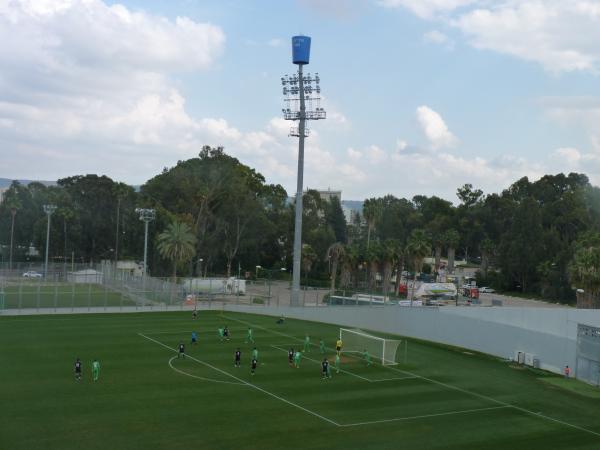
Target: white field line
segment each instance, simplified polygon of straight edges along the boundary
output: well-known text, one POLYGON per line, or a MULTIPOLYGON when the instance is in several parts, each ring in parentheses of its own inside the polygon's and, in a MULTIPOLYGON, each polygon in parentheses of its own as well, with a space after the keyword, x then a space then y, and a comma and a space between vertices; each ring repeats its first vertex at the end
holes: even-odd
MULTIPOLYGON (((346 373, 352 376, 356 377, 360 379, 368 382, 372 382, 372 380, 342 369, 340 369, 340 372, 346 373)), ((322 363, 319 361, 306 356, 303 353, 302 358, 319 364, 322 363)), ((275 345, 271 345, 271 347, 275 348, 282 351, 287 352, 287 350, 285 349, 275 345)))
MULTIPOLYGON (((381 366, 390 370, 407 375, 413 376, 447 388, 490 401, 499 405, 510 407, 521 412, 572 428, 600 437, 600 433, 589 429, 585 428, 551 417, 499 400, 493 398, 485 395, 474 392, 436 380, 429 378, 407 371, 388 366, 381 366)), ((268 329, 242 320, 226 316, 229 319, 261 329, 302 342, 303 340, 284 333, 273 331, 268 329)))
POLYGON ((205 381, 209 381, 210 382, 228 384, 239 385, 246 386, 242 383, 238 382, 225 381, 202 377, 190 374, 177 368, 172 365, 172 361, 178 357, 176 356, 175 356, 170 359, 168 363, 171 368, 172 369, 177 372, 186 376, 205 381))
MULTIPOLYGON (((187 357, 218 372, 230 377, 241 383, 253 388, 265 394, 303 411, 316 417, 335 426, 340 427, 340 424, 315 412, 301 406, 266 390, 258 386, 248 382, 210 364, 200 360, 188 354, 187 357)), ((137 333, 142 337, 155 343, 173 352, 177 352, 178 350, 167 345, 157 340, 143 334, 137 333)))
POLYGON ((479 408, 475 409, 463 410, 452 411, 448 412, 431 414, 412 416, 378 420, 354 423, 340 425, 343 427, 348 427, 366 425, 398 421, 406 421, 443 416, 455 415, 486 411, 492 410, 505 409, 510 409, 510 406, 494 406, 496 407, 479 408))

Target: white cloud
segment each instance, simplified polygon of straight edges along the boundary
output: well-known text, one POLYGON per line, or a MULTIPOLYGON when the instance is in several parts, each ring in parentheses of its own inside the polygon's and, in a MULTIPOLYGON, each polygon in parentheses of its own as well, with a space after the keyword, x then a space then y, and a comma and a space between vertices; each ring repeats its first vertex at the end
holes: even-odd
POLYGON ((371 164, 377 164, 381 163, 387 159, 388 154, 377 145, 370 145, 365 149, 365 153, 368 159, 371 164))
POLYGON ((441 32, 437 30, 431 30, 423 35, 423 38, 426 43, 441 44, 445 44, 449 42, 449 40, 448 36, 441 32))
POLYGON ((278 38, 272 38, 274 39, 270 39, 267 43, 268 46, 273 47, 282 47, 285 43, 286 42, 282 39, 278 38))
POLYGON ((170 20, 165 17, 130 10, 121 5, 109 5, 100 0, 22 0, 1 3, 0 9, 0 58, 3 72, 0 78, 0 147, 15 149, 0 158, 0 171, 7 176, 60 177, 79 172, 102 172, 121 179, 131 179, 131 172, 135 173, 133 182, 143 181, 160 167, 172 164, 174 160, 196 153, 197 145, 216 138, 238 139, 241 133, 221 119, 193 119, 185 112, 185 100, 171 82, 173 71, 202 71, 214 67, 224 50, 225 34, 218 26, 181 17, 170 20))
POLYGON ((475 3, 478 0, 380 0, 379 2, 382 6, 390 8, 405 8, 411 11, 418 16, 424 18, 431 18, 439 14, 444 14, 475 3))
POLYGON ((422 130, 425 136, 429 141, 433 149, 437 149, 447 147, 451 147, 455 146, 457 142, 457 138, 451 133, 441 115, 432 109, 425 105, 417 107, 416 116, 418 123, 422 130))
POLYGON ((600 3, 588 0, 574 0, 570 1, 558 0, 525 0, 521 1, 505 1, 498 5, 473 10, 456 19, 453 23, 465 33, 473 46, 511 55, 529 61, 540 63, 545 69, 555 72, 584 71, 598 72, 600 57, 600 47, 596 44, 600 38, 600 3))
POLYGON ((362 157, 362 153, 359 151, 352 148, 348 148, 347 150, 347 154, 349 158, 353 161, 357 161, 361 159, 362 157))
POLYGON ((398 139, 396 142, 396 147, 398 151, 402 151, 404 150, 408 147, 408 143, 404 140, 398 139))

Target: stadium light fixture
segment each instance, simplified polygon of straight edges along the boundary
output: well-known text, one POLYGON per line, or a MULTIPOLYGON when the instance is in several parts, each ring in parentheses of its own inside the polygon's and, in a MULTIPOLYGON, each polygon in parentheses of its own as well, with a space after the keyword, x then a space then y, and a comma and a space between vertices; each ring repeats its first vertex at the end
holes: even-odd
POLYGON ((301 256, 302 236, 302 211, 304 152, 304 140, 310 134, 306 124, 306 120, 318 120, 326 118, 326 111, 321 107, 320 86, 320 77, 317 72, 313 77, 309 72, 306 76, 303 72, 303 66, 309 63, 311 38, 307 36, 293 36, 292 41, 293 64, 298 65, 298 72, 291 75, 286 75, 281 78, 283 89, 284 101, 283 116, 285 120, 298 121, 298 126, 291 127, 289 136, 299 137, 297 188, 296 193, 294 241, 293 254, 293 274, 290 306, 299 306, 300 299, 301 256))

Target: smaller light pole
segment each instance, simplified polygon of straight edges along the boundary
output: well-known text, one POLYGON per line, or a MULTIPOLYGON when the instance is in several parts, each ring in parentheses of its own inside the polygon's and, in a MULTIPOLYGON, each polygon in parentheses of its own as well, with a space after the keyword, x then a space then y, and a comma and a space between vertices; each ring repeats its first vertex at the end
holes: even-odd
POLYGON ((256 276, 258 276, 258 272, 260 268, 262 270, 268 273, 268 297, 270 303, 271 295, 271 288, 272 274, 275 273, 282 272, 286 272, 287 270, 286 268, 274 269, 267 269, 257 264, 256 269, 256 276))
POLYGON ((47 277, 48 267, 49 243, 51 218, 51 216, 57 208, 56 205, 48 204, 43 205, 43 209, 47 216, 47 228, 46 245, 45 260, 44 275, 44 279, 48 278, 47 277))
POLYGON ((203 258, 199 258, 198 260, 199 266, 199 273, 201 279, 203 277, 202 270, 202 266, 203 258))
POLYGON ((147 258, 148 236, 148 230, 149 222, 155 219, 156 215, 155 214, 155 209, 136 208, 135 212, 139 214, 139 219, 145 223, 145 229, 144 252, 144 262, 143 275, 145 279, 147 272, 147 258))

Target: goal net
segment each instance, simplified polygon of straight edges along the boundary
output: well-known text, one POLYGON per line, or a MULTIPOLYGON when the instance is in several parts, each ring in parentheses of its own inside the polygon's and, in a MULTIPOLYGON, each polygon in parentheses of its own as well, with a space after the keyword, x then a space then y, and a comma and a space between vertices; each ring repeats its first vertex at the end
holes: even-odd
POLYGON ((381 360, 382 365, 393 365, 397 364, 396 357, 397 350, 402 340, 386 339, 371 335, 359 329, 350 329, 340 328, 340 338, 343 343, 343 352, 350 352, 361 353, 366 350, 374 358, 381 360))

